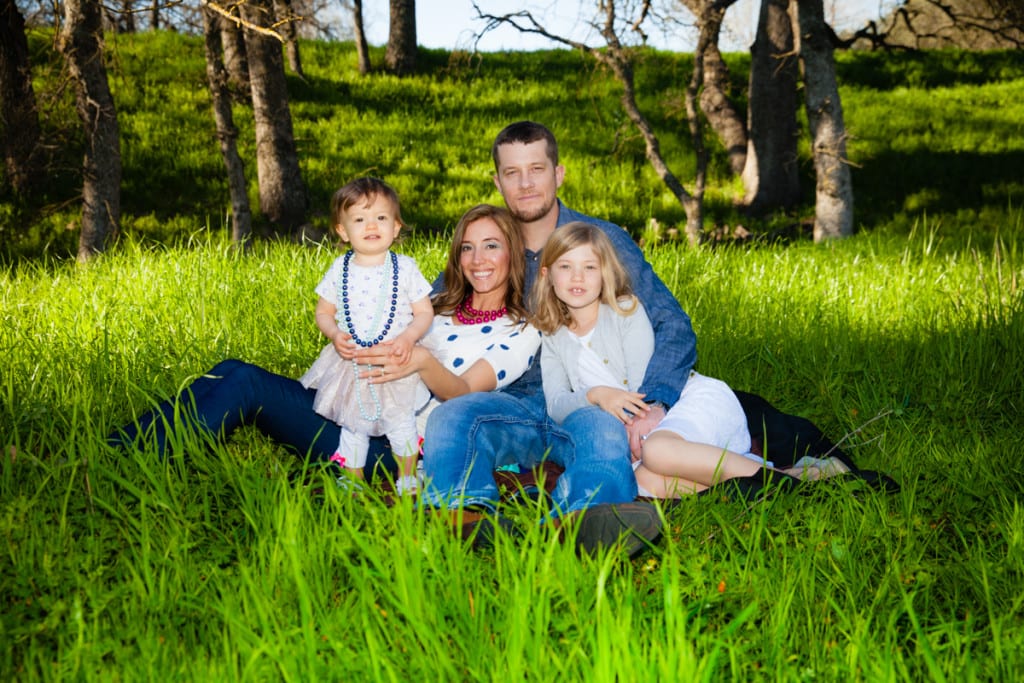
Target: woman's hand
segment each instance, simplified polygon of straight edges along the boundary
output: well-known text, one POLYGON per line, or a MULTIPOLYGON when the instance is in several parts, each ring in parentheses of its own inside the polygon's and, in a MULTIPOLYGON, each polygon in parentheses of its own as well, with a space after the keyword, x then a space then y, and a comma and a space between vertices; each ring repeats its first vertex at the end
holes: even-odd
POLYGON ((629 439, 632 461, 641 460, 643 443, 649 433, 660 424, 666 415, 666 411, 659 405, 646 405, 647 409, 644 413, 636 415, 634 419, 627 426, 627 432, 629 439))
POLYGON ((588 390, 587 399, 590 403, 598 406, 628 426, 632 421, 634 416, 644 415, 651 408, 642 400, 646 395, 606 386, 597 386, 588 390))
POLYGON ((386 343, 359 350, 356 355, 357 361, 362 365, 368 365, 373 366, 360 373, 360 378, 365 379, 371 384, 380 384, 403 378, 419 371, 425 359, 425 355, 429 355, 429 351, 420 346, 414 346, 411 350, 409 360, 405 363, 397 363, 390 348, 389 349, 386 343))

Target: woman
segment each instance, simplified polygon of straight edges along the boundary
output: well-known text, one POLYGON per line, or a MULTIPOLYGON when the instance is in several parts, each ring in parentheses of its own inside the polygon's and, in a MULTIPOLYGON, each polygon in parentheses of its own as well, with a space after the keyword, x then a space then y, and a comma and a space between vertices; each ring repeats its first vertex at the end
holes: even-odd
MULTIPOLYGON (((517 226, 506 209, 480 204, 467 212, 456 226, 445 270, 444 288, 434 296, 435 321, 430 333, 437 356, 421 346, 415 347, 408 362, 397 366, 385 350, 374 347, 360 351, 360 363, 373 366, 361 376, 377 384, 418 373, 432 396, 417 417, 421 431, 430 412, 441 401, 470 392, 489 391, 506 386, 520 376, 531 365, 540 343, 539 333, 525 322, 524 291, 524 251, 517 226)), ((174 399, 166 401, 114 433, 109 442, 122 447, 131 447, 139 437, 154 439, 161 457, 167 454, 167 427, 176 426, 176 413, 192 428, 215 438, 224 438, 240 426, 252 425, 266 435, 312 461, 327 461, 336 449, 341 428, 312 410, 316 390, 304 388, 300 382, 242 361, 231 359, 220 362, 174 399)), ((367 467, 371 469, 387 447, 377 439, 367 467)))

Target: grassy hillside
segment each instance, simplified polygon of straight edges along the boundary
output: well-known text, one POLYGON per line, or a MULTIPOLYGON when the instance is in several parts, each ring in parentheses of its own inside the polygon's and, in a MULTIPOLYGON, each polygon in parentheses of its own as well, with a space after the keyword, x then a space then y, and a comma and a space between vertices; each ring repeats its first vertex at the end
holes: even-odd
MULTIPOLYGON (((669 226, 683 222, 683 212, 647 165, 642 141, 619 109, 617 86, 608 73, 577 53, 558 51, 475 56, 424 50, 419 75, 401 80, 381 73, 359 78, 350 44, 304 43, 307 82, 291 77, 290 94, 300 159, 314 222, 322 226, 330 192, 354 176, 371 173, 383 176, 402 192, 406 217, 420 230, 444 230, 472 203, 499 200, 490 180, 489 142, 506 122, 529 117, 546 123, 557 133, 568 172, 563 196, 572 206, 619 222, 639 235, 652 216, 669 226)), ((975 53, 949 51, 917 55, 856 53, 837 55, 856 193, 856 224, 860 230, 906 232, 924 216, 952 234, 963 234, 962 226, 987 239, 1005 228, 1024 194, 1020 169, 1024 158, 1024 67, 1017 52, 975 53)), ((228 203, 223 167, 215 141, 199 39, 170 34, 109 36, 110 73, 122 129, 124 235, 145 240, 174 241, 225 232, 228 203)), ((80 140, 61 134, 54 175, 45 195, 29 207, 0 195, 0 242, 18 253, 47 252, 59 258, 75 251, 80 140)), ((641 105, 653 122, 671 167, 685 183, 693 169, 681 97, 692 63, 688 55, 647 52, 636 70, 641 105)), ((802 162, 806 203, 796 215, 754 225, 731 208, 741 186, 727 174, 723 150, 713 141, 708 227, 742 224, 756 230, 772 230, 813 214, 813 177, 805 141, 802 162)), ((75 124, 67 92, 50 96, 60 79, 46 35, 35 35, 33 56, 49 130, 75 124)), ((239 105, 235 109, 254 211, 257 200, 251 112, 239 105)), ((738 96, 747 77, 748 57, 730 56, 738 96)))
MULTIPOLYGON (((667 532, 657 547, 631 562, 612 552, 584 558, 548 534, 535 505, 505 508, 524 536, 499 539, 493 551, 473 552, 451 532, 447 518, 370 496, 355 499, 261 435, 244 429, 224 445, 179 435, 164 462, 147 446, 130 453, 110 449, 104 436, 225 357, 238 357, 294 377, 307 368, 323 343, 313 323, 314 286, 337 251, 264 241, 242 256, 224 241, 224 194, 195 41, 162 34, 113 42, 126 162, 126 240, 85 267, 58 257, 74 245, 71 172, 55 175, 44 213, 3 203, 2 239, 34 229, 20 245, 48 242, 47 257, 20 259, 0 271, 0 681, 490 680, 591 681, 1020 680, 1024 674, 1024 476, 1020 444, 1024 395, 1024 227, 1019 56, 1004 54, 848 55, 839 64, 851 127, 861 233, 845 241, 693 249, 672 242, 645 246, 648 259, 694 320, 702 370, 816 422, 864 467, 886 471, 903 487, 894 495, 835 481, 755 506, 706 496, 663 509, 667 532)), ((371 171, 398 185, 417 233, 402 246, 428 274, 439 271, 446 249, 442 230, 471 202, 498 199, 490 183, 486 144, 505 121, 527 115, 550 122, 565 145, 570 203, 638 229, 651 215, 669 223, 682 217, 653 182, 636 139, 621 122, 607 78, 577 57, 560 53, 486 56, 476 64, 428 52, 422 77, 355 79, 353 54, 346 46, 311 44, 305 49, 310 83, 291 83, 304 168, 316 207, 342 179, 371 171)), ((651 54, 642 77, 653 92, 667 92, 687 70, 686 57, 651 54)), ((727 204, 735 185, 719 176, 715 221, 736 221, 727 204)), ((657 125, 679 128, 678 111, 666 103, 657 125)), ((684 143, 675 141, 674 164, 686 166, 684 143)))

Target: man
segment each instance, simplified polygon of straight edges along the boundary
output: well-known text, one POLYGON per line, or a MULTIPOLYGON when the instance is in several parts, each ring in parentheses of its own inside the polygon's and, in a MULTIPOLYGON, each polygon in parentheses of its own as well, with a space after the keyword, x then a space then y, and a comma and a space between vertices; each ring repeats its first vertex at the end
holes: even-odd
MULTIPOLYGON (((633 419, 624 433, 620 421, 596 406, 577 411, 559 426, 546 416, 539 363, 504 391, 464 395, 439 405, 428 422, 424 442, 424 466, 431 483, 426 498, 431 504, 492 511, 500 495, 492 473, 497 467, 514 464, 530 469, 546 459, 564 467, 553 494, 557 515, 581 514, 579 541, 587 550, 600 543, 611 543, 618 534, 627 531, 651 540, 661 530, 656 510, 648 504, 632 503, 637 491, 629 454, 639 455, 641 439, 664 417, 666 409, 677 400, 696 360, 696 340, 688 316, 647 262, 626 231, 616 225, 575 212, 564 205, 556 196, 565 176, 553 133, 538 123, 523 121, 511 124, 499 133, 492 148, 495 170, 494 181, 511 213, 520 223, 526 248, 527 292, 537 273, 540 251, 558 225, 585 220, 607 233, 629 273, 635 292, 651 317, 658 351, 649 366, 640 392, 644 394, 649 410, 633 419)), ((632 538, 632 551, 644 547, 640 538, 632 538)), ((463 520, 472 520, 477 514, 464 512, 463 520)))

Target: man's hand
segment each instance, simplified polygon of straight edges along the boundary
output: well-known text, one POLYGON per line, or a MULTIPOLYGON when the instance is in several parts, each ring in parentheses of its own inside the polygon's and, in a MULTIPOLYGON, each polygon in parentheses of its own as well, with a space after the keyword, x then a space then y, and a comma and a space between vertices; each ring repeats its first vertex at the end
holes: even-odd
POLYGON ((649 405, 645 404, 647 408, 646 412, 638 414, 626 426, 632 459, 635 462, 640 460, 642 452, 642 441, 664 418, 666 414, 665 409, 659 405, 649 405))

